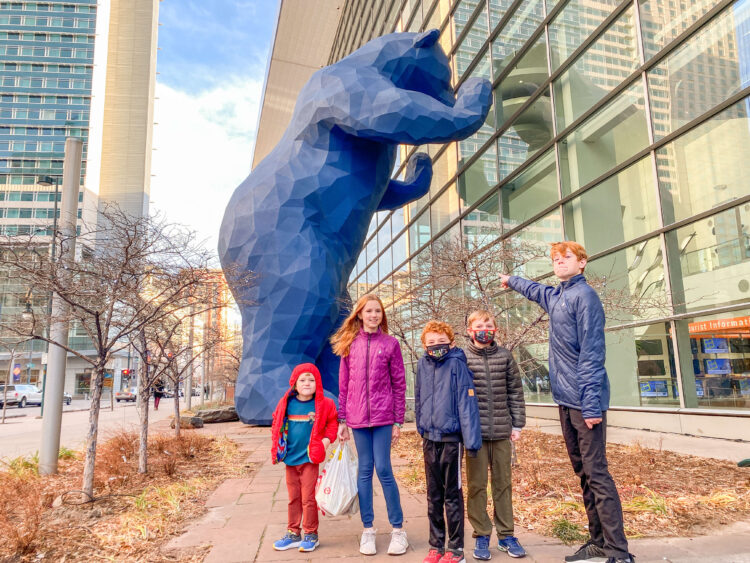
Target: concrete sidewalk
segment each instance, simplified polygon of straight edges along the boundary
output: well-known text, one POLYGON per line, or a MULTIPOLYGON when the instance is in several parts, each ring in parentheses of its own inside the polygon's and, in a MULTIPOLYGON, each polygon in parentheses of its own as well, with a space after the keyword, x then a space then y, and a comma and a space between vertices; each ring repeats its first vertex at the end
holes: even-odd
MULTIPOLYGON (((429 549, 426 498, 408 493, 401 487, 401 497, 410 548, 405 555, 396 558, 386 555, 390 532, 383 495, 375 478, 375 506, 378 555, 371 557, 361 556, 358 551, 361 523, 358 517, 321 517, 319 532, 321 546, 313 552, 304 554, 294 550, 279 552, 273 550, 272 543, 283 536, 286 530, 287 496, 283 464, 273 466, 270 461, 270 429, 244 426, 240 423, 208 425, 204 431, 225 435, 235 441, 248 456, 248 461, 259 466, 251 478, 226 480, 207 501, 208 513, 202 518, 190 524, 183 534, 168 543, 166 550, 212 545, 205 563, 334 560, 338 563, 353 561, 391 561, 401 563, 420 563, 429 549)), ((630 544, 638 563, 658 562, 687 563, 750 563, 750 521, 729 526, 714 535, 705 537, 632 540, 630 544)), ((560 562, 576 549, 526 530, 517 529, 517 535, 529 554, 524 561, 543 563, 560 562)), ((701 442, 690 445, 689 439, 681 447, 687 444, 698 456, 708 438, 691 438, 701 442)), ((471 528, 467 521, 466 528, 467 561, 472 561, 471 552, 472 547, 471 528)), ((511 561, 507 555, 493 548, 493 561, 511 561)), ((539 420, 540 429, 554 431, 554 424, 539 420)), ((405 462, 394 457, 394 469, 397 473, 405 462)), ((663 449, 668 449, 668 437, 660 441, 663 449)), ((618 434, 617 442, 628 436, 618 434)))

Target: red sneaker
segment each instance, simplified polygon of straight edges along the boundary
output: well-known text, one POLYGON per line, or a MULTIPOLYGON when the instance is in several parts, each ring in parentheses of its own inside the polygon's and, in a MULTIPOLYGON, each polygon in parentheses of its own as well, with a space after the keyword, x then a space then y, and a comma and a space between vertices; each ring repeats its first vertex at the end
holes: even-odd
POLYGON ((431 548, 427 556, 423 559, 423 563, 438 563, 444 555, 439 550, 435 548, 431 548))
POLYGON ((439 563, 465 563, 465 559, 462 552, 459 555, 455 554, 449 550, 441 558, 439 563))

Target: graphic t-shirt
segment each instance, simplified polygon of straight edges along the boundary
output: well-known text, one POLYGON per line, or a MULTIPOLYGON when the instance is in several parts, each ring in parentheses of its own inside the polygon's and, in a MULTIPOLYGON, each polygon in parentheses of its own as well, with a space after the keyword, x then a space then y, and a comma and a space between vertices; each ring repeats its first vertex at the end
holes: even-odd
POLYGON ((288 433, 288 452, 284 460, 285 464, 291 466, 299 465, 310 462, 307 449, 309 444, 315 413, 315 406, 314 397, 307 401, 301 401, 295 397, 291 397, 288 401, 287 406, 287 417, 289 426, 288 433))

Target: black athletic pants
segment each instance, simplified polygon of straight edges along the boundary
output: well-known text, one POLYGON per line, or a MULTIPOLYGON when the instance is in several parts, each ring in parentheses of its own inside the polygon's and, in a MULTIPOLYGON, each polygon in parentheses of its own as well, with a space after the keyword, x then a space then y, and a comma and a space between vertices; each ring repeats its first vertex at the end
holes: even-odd
POLYGON ((621 503, 614 481, 609 472, 606 456, 606 411, 602 415, 603 421, 589 429, 584 420, 580 410, 560 406, 559 411, 562 430, 570 460, 575 472, 580 477, 584 505, 588 516, 590 536, 593 542, 604 550, 608 557, 620 557, 625 558, 629 556, 627 540, 625 536, 621 503))
POLYGON ((462 446, 460 442, 436 442, 424 438, 423 449, 427 487, 429 530, 429 545, 443 552, 445 548, 446 536, 446 520, 447 518, 448 550, 454 552, 463 552, 464 540, 464 502, 461 484, 461 470, 462 446))

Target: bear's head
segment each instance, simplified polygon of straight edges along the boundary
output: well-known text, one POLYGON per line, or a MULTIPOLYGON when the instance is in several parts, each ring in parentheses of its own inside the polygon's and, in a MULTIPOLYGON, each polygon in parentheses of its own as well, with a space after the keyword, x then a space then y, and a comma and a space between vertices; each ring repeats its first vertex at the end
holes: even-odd
POLYGON ((450 106, 455 105, 455 94, 450 82, 451 76, 449 61, 438 41, 439 32, 436 28, 422 33, 401 32, 385 35, 367 44, 353 55, 365 56, 370 64, 378 69, 380 73, 390 79, 397 87, 426 94, 450 106))

